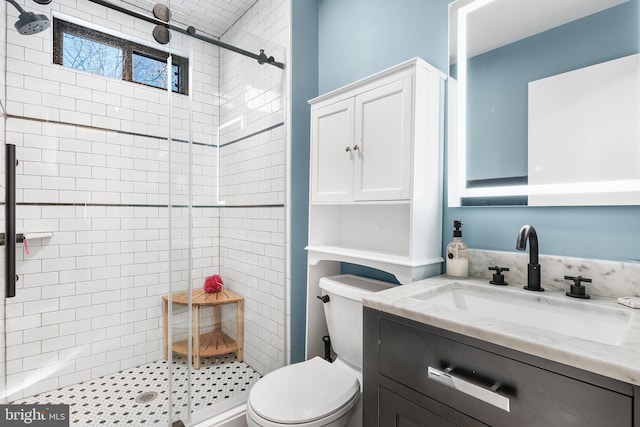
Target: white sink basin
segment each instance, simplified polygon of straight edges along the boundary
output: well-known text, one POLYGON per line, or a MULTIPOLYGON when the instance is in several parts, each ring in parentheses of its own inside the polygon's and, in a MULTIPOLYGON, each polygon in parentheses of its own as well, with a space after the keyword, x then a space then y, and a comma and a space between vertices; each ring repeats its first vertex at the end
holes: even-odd
POLYGON ((505 288, 489 288, 460 283, 454 283, 438 291, 429 291, 418 294, 413 297, 435 305, 455 310, 459 310, 504 322, 508 322, 553 332, 568 336, 614 345, 619 344, 624 337, 631 315, 627 310, 595 305, 581 300, 575 301, 562 297, 505 288))

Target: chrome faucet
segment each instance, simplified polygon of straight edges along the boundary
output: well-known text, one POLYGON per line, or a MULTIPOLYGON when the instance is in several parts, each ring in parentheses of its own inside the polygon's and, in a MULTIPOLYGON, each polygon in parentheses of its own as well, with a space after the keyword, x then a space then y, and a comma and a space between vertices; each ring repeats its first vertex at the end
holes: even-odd
POLYGON ((526 248, 526 241, 529 240, 529 248, 530 258, 528 266, 528 271, 527 284, 523 289, 534 291, 545 291, 541 286, 540 273, 540 265, 538 259, 538 238, 534 227, 530 225, 524 225, 521 229, 518 235, 516 246, 516 250, 524 251, 526 248))

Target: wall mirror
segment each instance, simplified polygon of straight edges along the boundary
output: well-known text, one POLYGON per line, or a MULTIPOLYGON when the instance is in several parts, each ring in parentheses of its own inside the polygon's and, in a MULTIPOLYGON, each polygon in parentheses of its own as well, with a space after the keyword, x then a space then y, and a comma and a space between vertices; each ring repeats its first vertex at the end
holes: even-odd
POLYGON ((448 175, 449 206, 523 205, 536 206, 597 205, 640 205, 640 0, 458 0, 450 4, 449 17, 450 82, 449 86, 448 175))

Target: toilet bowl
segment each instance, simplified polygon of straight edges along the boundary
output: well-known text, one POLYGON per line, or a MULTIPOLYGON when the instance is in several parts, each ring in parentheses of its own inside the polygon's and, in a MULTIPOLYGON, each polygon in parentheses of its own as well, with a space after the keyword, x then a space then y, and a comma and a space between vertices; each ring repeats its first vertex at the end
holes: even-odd
POLYGON ((360 427, 362 422, 360 397, 361 393, 362 365, 362 296, 388 288, 390 284, 351 275, 340 275, 321 279, 319 284, 323 294, 330 296, 323 305, 333 348, 338 357, 331 363, 319 357, 280 368, 264 376, 251 389, 247 402, 246 420, 249 427, 360 427))
POLYGON ((346 427, 360 398, 360 384, 354 372, 348 372, 349 368, 338 363, 330 363, 319 357, 278 369, 259 380, 252 389, 247 404, 247 422, 249 427, 322 427, 326 426, 337 427, 346 427))

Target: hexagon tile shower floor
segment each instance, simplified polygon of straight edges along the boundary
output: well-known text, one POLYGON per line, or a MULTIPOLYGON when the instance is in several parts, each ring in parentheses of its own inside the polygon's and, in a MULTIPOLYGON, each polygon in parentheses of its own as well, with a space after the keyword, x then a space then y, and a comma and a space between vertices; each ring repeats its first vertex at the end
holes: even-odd
MULTIPOLYGON (((55 403, 70 404, 71 426, 100 425, 131 425, 136 426, 152 424, 166 425, 168 420, 168 361, 158 361, 62 388, 42 393, 12 402, 16 404, 51 404, 55 403)), ((191 383, 193 412, 213 405, 249 389, 260 378, 260 374, 244 363, 238 362, 233 354, 214 358, 204 358, 200 370, 192 370, 192 379, 191 383)), ((187 407, 187 366, 185 357, 174 357, 173 368, 176 381, 173 386, 174 419, 186 418, 183 413, 187 407)))

